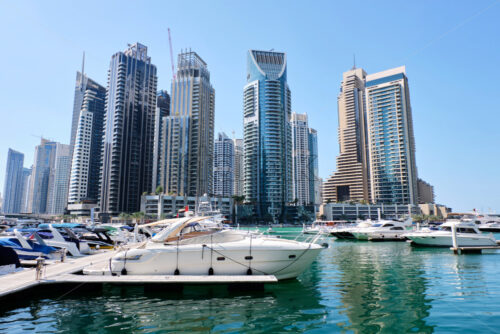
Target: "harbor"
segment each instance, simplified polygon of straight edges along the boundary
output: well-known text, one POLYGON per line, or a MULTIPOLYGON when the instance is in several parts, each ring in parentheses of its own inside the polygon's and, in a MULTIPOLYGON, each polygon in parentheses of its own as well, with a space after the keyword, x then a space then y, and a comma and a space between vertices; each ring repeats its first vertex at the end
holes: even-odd
MULTIPOLYGON (((99 281, 99 285, 85 284, 78 280, 70 281, 80 275, 68 274, 69 266, 73 270, 81 268, 81 264, 70 263, 63 269, 59 263, 47 265, 45 280, 59 281, 64 289, 45 283, 36 287, 30 295, 9 300, 9 308, 3 302, 0 317, 0 331, 23 332, 36 325, 38 330, 69 332, 74 331, 95 332, 100 330, 111 331, 117 330, 154 332, 165 331, 258 332, 263 330, 280 332, 293 331, 329 332, 333 331, 361 332, 417 332, 422 333, 467 331, 481 333, 495 333, 498 323, 496 301, 500 296, 500 270, 497 265, 500 253, 456 256, 449 248, 424 248, 412 247, 406 242, 389 241, 385 242, 355 241, 329 238, 329 245, 305 272, 295 280, 286 280, 279 283, 265 283, 263 289, 229 289, 219 284, 186 284, 183 289, 171 289, 168 285, 116 284, 110 281, 131 278, 108 276, 88 276, 99 281)), ((109 255, 104 253, 77 259, 98 268, 109 255)), ((291 239, 301 234, 301 228, 275 228, 274 233, 291 239)), ((30 268, 29 275, 34 278, 34 271, 30 268)))

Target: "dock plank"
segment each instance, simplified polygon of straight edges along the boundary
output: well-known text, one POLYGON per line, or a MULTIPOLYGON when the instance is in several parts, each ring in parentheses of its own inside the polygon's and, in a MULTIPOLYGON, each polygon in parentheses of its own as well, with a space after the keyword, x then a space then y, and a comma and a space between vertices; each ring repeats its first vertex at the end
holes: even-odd
MULTIPOLYGON (((98 264, 103 264, 116 254, 117 251, 108 251, 80 258, 67 258, 65 262, 58 262, 45 266, 43 272, 42 279, 51 279, 61 275, 73 273, 83 270, 85 267, 98 264)), ((4 296, 27 289, 37 285, 42 281, 36 281, 36 269, 27 269, 14 273, 0 276, 0 297, 4 296)))

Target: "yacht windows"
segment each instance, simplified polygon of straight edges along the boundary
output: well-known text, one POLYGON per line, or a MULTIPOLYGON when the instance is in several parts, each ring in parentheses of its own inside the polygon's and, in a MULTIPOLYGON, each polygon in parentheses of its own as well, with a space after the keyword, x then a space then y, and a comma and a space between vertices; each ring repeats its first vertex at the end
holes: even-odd
POLYGON ((405 230, 401 227, 391 227, 390 230, 405 230))

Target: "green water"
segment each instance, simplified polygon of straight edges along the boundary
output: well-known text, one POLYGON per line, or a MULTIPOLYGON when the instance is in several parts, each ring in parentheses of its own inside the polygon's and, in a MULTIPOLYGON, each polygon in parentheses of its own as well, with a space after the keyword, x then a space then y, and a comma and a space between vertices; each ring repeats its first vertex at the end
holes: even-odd
MULTIPOLYGON (((324 250, 314 264, 299 279, 268 286, 262 291, 229 291, 224 287, 189 287, 180 292, 145 291, 142 287, 106 287, 101 291, 74 291, 63 296, 64 291, 53 291, 47 295, 0 307, 0 332, 12 333, 41 332, 55 333, 171 332, 232 333, 236 332, 271 333, 296 332, 327 333, 337 332, 360 333, 500 333, 500 253, 492 254, 455 256, 447 249, 415 249, 403 242, 372 243, 368 242, 336 241, 330 238, 330 248, 324 250)), ((290 229, 282 229, 283 234, 293 236, 290 229)))

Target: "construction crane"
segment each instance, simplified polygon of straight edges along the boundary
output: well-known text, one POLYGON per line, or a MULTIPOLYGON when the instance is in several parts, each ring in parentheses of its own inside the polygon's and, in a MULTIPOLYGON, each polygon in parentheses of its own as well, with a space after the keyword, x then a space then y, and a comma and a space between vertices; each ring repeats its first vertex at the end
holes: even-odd
POLYGON ((173 49, 172 47, 171 32, 169 27, 168 29, 169 44, 170 50, 171 66, 172 70, 173 80, 177 79, 176 78, 176 76, 174 66, 173 49))

